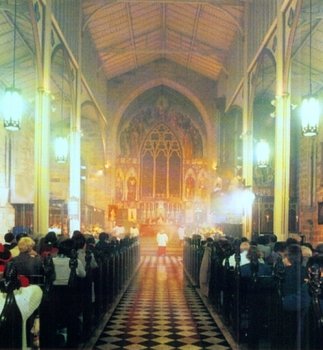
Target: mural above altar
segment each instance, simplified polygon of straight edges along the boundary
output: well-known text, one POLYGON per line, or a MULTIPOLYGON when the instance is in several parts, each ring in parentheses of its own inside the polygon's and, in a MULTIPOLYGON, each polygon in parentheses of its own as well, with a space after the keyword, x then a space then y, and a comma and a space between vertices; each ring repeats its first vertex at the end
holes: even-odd
POLYGON ((203 140, 206 136, 206 129, 200 113, 191 101, 170 88, 159 86, 145 93, 132 102, 121 118, 118 128, 118 148, 116 152, 113 183, 114 191, 114 202, 110 204, 117 207, 117 217, 127 224, 132 221, 143 227, 143 232, 154 232, 163 225, 167 225, 170 231, 177 225, 198 223, 206 218, 212 185, 210 165, 207 160, 203 140))

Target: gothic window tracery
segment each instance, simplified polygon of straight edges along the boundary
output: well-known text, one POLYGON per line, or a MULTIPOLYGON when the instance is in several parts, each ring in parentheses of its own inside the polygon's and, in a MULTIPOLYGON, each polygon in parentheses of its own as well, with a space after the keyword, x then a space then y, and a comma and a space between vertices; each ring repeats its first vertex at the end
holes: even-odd
POLYGON ((164 124, 159 124, 149 133, 142 147, 141 156, 141 189, 142 197, 158 198, 162 199, 171 198, 180 198, 181 194, 182 164, 182 156, 181 147, 176 137, 170 129, 164 124))

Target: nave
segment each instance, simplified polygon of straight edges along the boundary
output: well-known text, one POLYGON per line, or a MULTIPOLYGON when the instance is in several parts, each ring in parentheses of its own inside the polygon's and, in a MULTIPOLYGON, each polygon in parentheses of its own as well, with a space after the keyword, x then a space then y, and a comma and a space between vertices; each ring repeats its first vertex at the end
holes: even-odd
POLYGON ((85 347, 97 350, 124 349, 143 350, 147 349, 166 350, 178 349, 189 350, 207 349, 218 350, 227 350, 232 349, 201 300, 195 290, 183 275, 183 268, 182 259, 177 256, 158 257, 154 256, 144 256, 140 268, 102 332, 98 339, 92 339, 85 347))

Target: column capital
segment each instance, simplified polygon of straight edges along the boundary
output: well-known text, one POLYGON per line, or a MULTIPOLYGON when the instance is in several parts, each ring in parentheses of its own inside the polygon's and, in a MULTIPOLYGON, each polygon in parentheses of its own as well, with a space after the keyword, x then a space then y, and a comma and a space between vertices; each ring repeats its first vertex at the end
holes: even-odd
POLYGON ((50 90, 46 89, 43 87, 38 87, 37 89, 38 93, 43 94, 47 96, 51 96, 52 95, 50 90))
POLYGON ((284 92, 279 95, 277 95, 276 94, 275 99, 278 100, 289 97, 290 95, 290 93, 288 92, 284 92))

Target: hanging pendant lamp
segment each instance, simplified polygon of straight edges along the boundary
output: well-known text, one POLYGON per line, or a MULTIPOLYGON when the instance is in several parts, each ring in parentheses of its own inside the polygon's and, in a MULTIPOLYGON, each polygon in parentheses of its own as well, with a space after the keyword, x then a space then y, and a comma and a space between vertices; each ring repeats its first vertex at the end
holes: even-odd
POLYGON ((3 97, 1 105, 4 126, 7 130, 12 131, 16 131, 20 129, 21 125, 21 121, 23 110, 23 100, 19 89, 17 89, 15 85, 16 73, 16 53, 17 19, 17 0, 15 0, 14 7, 14 24, 13 52, 13 69, 12 86, 7 88, 6 88, 4 97, 3 97))
MULTIPOLYGON (((67 138, 63 136, 63 130, 61 130, 61 131, 60 135, 56 137, 54 142, 55 158, 56 162, 61 164, 66 162, 68 158, 68 140, 67 138)), ((62 69, 62 73, 61 92, 61 112, 62 126, 63 126, 64 120, 64 63, 65 65, 64 57, 64 53, 63 51, 62 69)), ((60 128, 63 129, 64 128, 62 127, 60 128)))
POLYGON ((309 24, 310 28, 309 37, 309 94, 303 99, 300 110, 301 117, 302 131, 303 136, 315 136, 318 134, 318 130, 320 113, 320 107, 319 102, 313 94, 312 91, 312 0, 310 0, 310 19, 309 24))
POLYGON ((256 148, 256 162, 258 167, 260 168, 264 168, 268 167, 269 163, 269 159, 270 153, 269 145, 265 140, 261 140, 257 143, 256 148))

